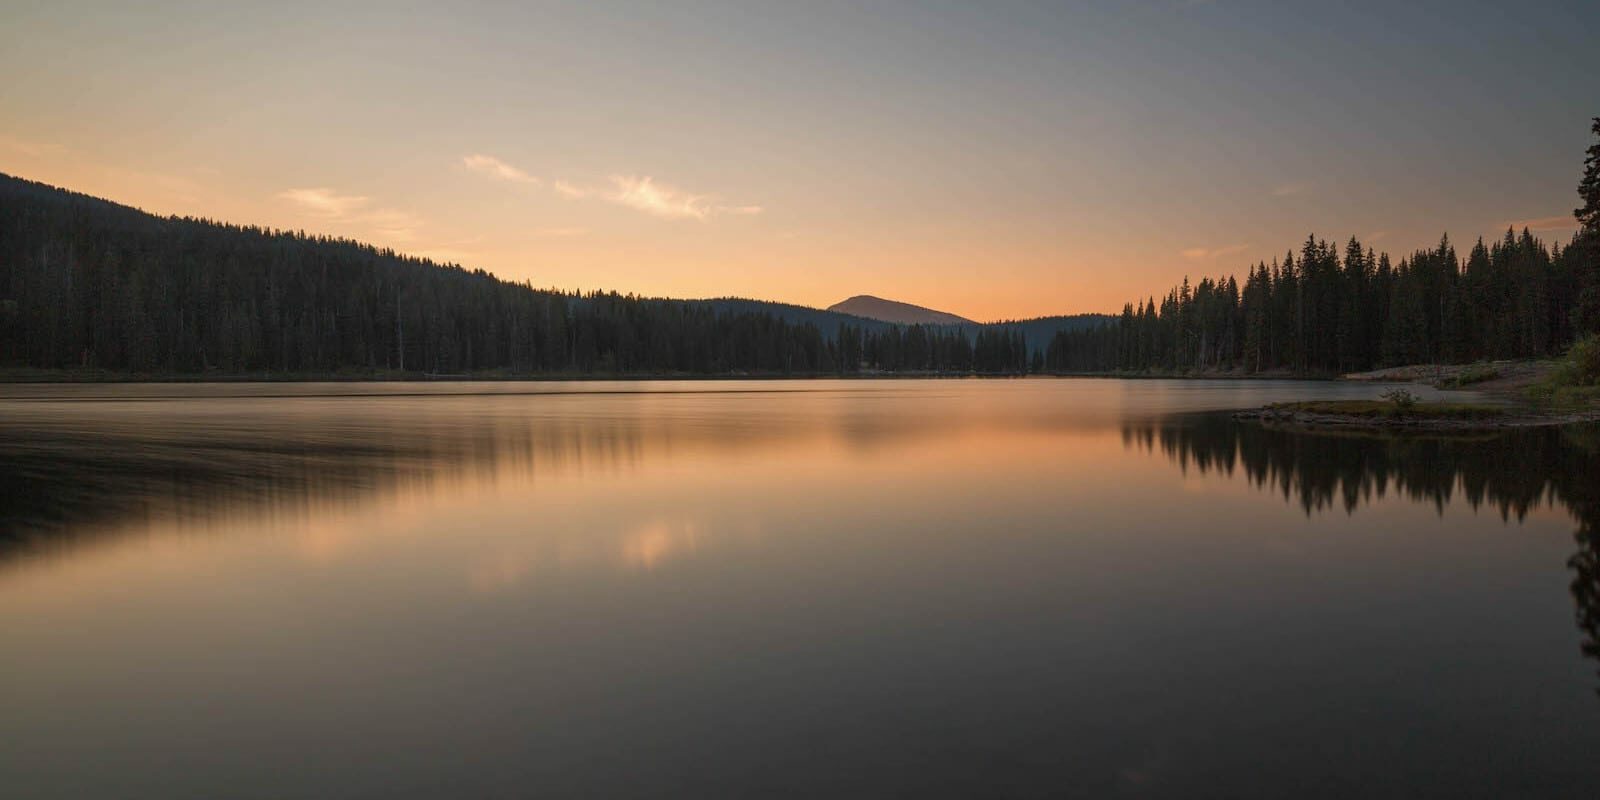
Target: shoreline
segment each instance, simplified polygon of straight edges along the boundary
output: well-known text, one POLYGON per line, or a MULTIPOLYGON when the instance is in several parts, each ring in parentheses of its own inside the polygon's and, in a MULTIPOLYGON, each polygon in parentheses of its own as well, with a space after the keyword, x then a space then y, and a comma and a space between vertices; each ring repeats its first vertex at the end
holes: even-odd
POLYGON ((894 372, 818 373, 612 373, 466 374, 402 373, 172 373, 150 374, 74 370, 0 369, 0 384, 13 384, 260 383, 386 383, 643 381, 752 380, 803 380, 1018 379, 1023 378, 1152 380, 1299 381, 1325 382, 1338 380, 1337 376, 1324 375, 1218 373, 1212 374, 1088 372, 995 373, 914 371, 894 372))
POLYGON ((1276 427, 1285 427, 1315 430, 1347 430, 1413 432, 1479 432, 1600 422, 1600 408, 1543 408, 1527 405, 1503 406, 1475 406, 1459 404, 1436 404, 1409 411, 1382 407, 1375 403, 1361 403, 1313 402, 1277 404, 1231 412, 1232 419, 1276 427))
POLYGON ((217 374, 189 373, 168 374, 86 373, 71 371, 29 371, 23 375, 0 370, 0 384, 151 384, 248 383, 529 383, 552 382, 661 381, 880 379, 1010 379, 1030 376, 1010 373, 947 373, 925 372, 879 373, 618 373, 467 374, 391 373, 365 374, 335 373, 239 373, 217 374))
POLYGON ((0 384, 287 384, 317 382, 349 382, 354 385, 369 382, 530 382, 553 381, 810 381, 814 379, 947 379, 974 378, 1089 378, 1133 381, 1341 381, 1341 375, 1328 373, 1237 373, 1179 373, 1104 371, 1077 373, 951 373, 947 371, 860 371, 849 373, 680 373, 419 373, 389 370, 367 371, 335 371, 331 373, 276 373, 272 371, 252 371, 248 373, 122 373, 106 370, 51 370, 13 367, 0 369, 0 384))

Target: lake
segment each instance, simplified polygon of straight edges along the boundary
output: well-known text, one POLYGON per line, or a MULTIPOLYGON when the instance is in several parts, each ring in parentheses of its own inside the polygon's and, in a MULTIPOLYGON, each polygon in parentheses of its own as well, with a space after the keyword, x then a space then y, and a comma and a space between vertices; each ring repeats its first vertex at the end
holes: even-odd
POLYGON ((0 788, 6 798, 990 796, 995 797, 1600 796, 1600 431, 1591 426, 1443 438, 1308 433, 1237 423, 1221 411, 1279 400, 1377 396, 1386 386, 1306 382, 1032 379, 379 384, 0 386, 0 788))

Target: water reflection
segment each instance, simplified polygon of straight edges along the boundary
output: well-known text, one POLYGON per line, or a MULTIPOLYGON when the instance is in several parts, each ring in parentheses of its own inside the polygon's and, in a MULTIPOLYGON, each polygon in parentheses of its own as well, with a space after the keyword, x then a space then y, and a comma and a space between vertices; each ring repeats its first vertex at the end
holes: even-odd
POLYGON ((202 525, 260 513, 301 515, 314 506, 345 506, 378 500, 391 492, 477 478, 534 479, 585 471, 612 472, 713 452, 777 452, 834 441, 860 456, 939 438, 1106 429, 1129 415, 1165 414, 1176 408, 1234 407, 1259 397, 1236 382, 1140 382, 1131 388, 1107 382, 699 382, 500 384, 385 384, 15 385, 0 390, 0 558, 58 548, 135 524, 162 522, 202 525))
MULTIPOLYGON (((641 465, 691 461, 714 454, 755 453, 772 458, 794 449, 841 445, 859 457, 939 436, 989 435, 1011 430, 1101 429, 1122 409, 1107 404, 1095 413, 1043 404, 1035 393, 1002 393, 975 407, 966 402, 973 386, 814 385, 804 383, 715 385, 633 384, 631 392, 605 384, 560 384, 519 392, 498 384, 476 393, 449 384, 437 392, 335 385, 292 393, 280 386, 131 387, 122 395, 101 387, 9 387, 0 405, 0 562, 162 524, 225 530, 253 517, 311 518, 328 510, 391 502, 397 494, 422 494, 443 485, 503 482, 529 484, 555 477, 629 472, 641 465)), ((646 568, 695 540, 692 523, 675 522, 630 535, 625 562, 646 568)))
POLYGON ((418 489, 457 478, 507 469, 526 473, 580 469, 619 470, 636 461, 650 439, 658 447, 669 446, 667 432, 638 419, 545 419, 445 410, 425 414, 414 408, 241 408, 236 404, 228 409, 84 406, 68 414, 44 414, 0 429, 0 558, 63 546, 138 522, 207 523, 257 512, 292 515, 316 506, 351 506, 402 488, 418 489))
POLYGON ((1571 561, 1568 514, 1593 520, 1582 477, 1595 474, 1593 433, 1541 431, 1466 441, 1387 441, 1248 429, 1202 412, 1278 400, 1378 393, 1382 387, 1282 382, 1028 381, 749 382, 624 392, 578 386, 427 393, 388 387, 336 398, 291 387, 249 387, 230 397, 180 388, 49 390, 0 399, 0 552, 0 782, 15 796, 217 797, 251 786, 274 796, 925 796, 1268 796, 1528 792, 1585 796, 1599 778, 1600 715, 1588 661, 1577 656, 1565 584, 1572 579, 1593 651, 1594 544, 1571 561))
POLYGON ((1576 518, 1576 551, 1567 562, 1573 574, 1570 586, 1585 655, 1600 661, 1600 479, 1600 425, 1516 429, 1485 434, 1428 436, 1349 432, 1320 432, 1235 421, 1227 415, 1195 414, 1125 425, 1122 434, 1125 445, 1149 452, 1158 450, 1185 470, 1243 476, 1256 488, 1273 491, 1302 508, 1308 514, 1342 508, 1348 514, 1392 491, 1414 501, 1432 503, 1441 513, 1458 495, 1475 510, 1489 504, 1505 519, 1523 520, 1531 511, 1544 506, 1564 508, 1576 518))

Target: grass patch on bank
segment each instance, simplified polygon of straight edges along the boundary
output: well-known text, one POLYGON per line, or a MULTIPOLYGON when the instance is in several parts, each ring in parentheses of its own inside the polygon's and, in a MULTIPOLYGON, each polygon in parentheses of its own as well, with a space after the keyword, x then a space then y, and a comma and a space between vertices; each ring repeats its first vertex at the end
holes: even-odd
POLYGON ((1507 411, 1503 407, 1488 405, 1452 403, 1419 403, 1403 406, 1387 400, 1331 400, 1273 404, 1270 408, 1304 413, 1367 419, 1421 419, 1476 420, 1493 419, 1504 415, 1507 411))
POLYGON ((1559 365, 1545 381, 1529 388, 1529 396, 1539 402, 1562 407, 1588 407, 1600 404, 1600 334, 1591 334, 1575 342, 1559 365))

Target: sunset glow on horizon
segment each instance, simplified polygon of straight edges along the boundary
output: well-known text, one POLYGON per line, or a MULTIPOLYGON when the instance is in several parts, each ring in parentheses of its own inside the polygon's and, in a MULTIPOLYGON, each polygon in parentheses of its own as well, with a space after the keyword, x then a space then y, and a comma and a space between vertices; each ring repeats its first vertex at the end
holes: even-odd
POLYGON ((1600 18, 1586 2, 1538 2, 1510 12, 1487 2, 1283 9, 1276 3, 1147 1, 1123 3, 1014 4, 1004 12, 912 2, 818 8, 809 4, 482 5, 468 13, 429 4, 208 4, 17 3, 0 26, 0 171, 163 213, 341 236, 549 287, 686 298, 737 296, 822 307, 866 293, 985 320, 1116 310, 1183 280, 1234 273, 1297 248, 1309 232, 1341 244, 1351 236, 1399 258, 1448 234, 1461 250, 1512 225, 1563 245, 1573 233, 1574 182, 1597 103, 1592 54, 1600 18))

